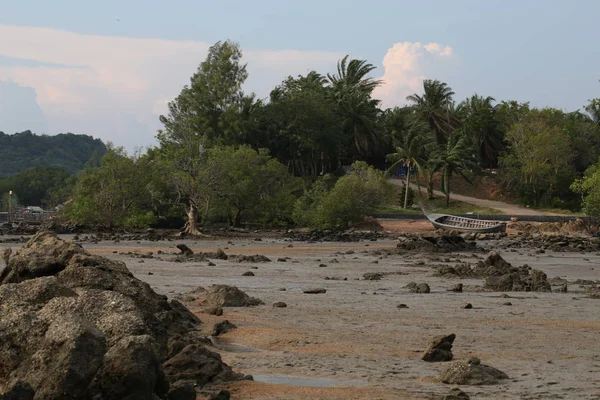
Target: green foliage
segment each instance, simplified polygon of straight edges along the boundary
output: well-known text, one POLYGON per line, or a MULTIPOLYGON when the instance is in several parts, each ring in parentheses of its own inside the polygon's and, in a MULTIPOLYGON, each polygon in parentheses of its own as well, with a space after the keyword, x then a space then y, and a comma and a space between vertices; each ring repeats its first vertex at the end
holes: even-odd
POLYGON ((128 223, 135 224, 144 220, 145 211, 141 211, 148 196, 147 186, 149 181, 147 158, 133 158, 128 156, 121 147, 108 151, 103 158, 100 167, 94 168, 88 167, 79 174, 79 178, 74 190, 74 200, 72 205, 68 208, 67 215, 76 222, 102 224, 110 227, 123 226, 128 223))
POLYGON ((29 131, 9 135, 0 131, 0 177, 7 177, 33 167, 50 167, 63 170, 70 174, 74 174, 83 169, 86 163, 93 153, 97 152, 102 155, 106 152, 105 145, 99 140, 87 135, 78 135, 70 133, 52 136, 42 135, 36 135, 29 131))
POLYGON ((398 204, 405 208, 411 207, 414 203, 415 195, 415 193, 413 189, 404 185, 401 189, 399 193, 398 200, 398 204), (407 190, 408 188, 408 192, 407 194, 407 190))
POLYGON ((158 220, 154 213, 150 211, 143 212, 134 210, 123 220, 123 227, 131 229, 137 229, 146 228, 151 225, 155 224, 158 220))
POLYGON ((33 167, 4 179, 0 179, 0 193, 8 193, 11 189, 19 198, 22 205, 29 206, 42 206, 53 207, 69 199, 73 179, 70 174, 58 168, 38 167, 33 167))
POLYGON ((581 195, 582 199, 583 210, 588 216, 597 220, 598 222, 600 219, 600 173, 596 168, 593 173, 586 174, 583 178, 575 180, 571 186, 571 189, 575 192, 581 195))
POLYGON ((384 174, 363 162, 354 162, 351 172, 336 181, 331 190, 326 190, 331 178, 326 178, 315 184, 308 194, 299 199, 296 205, 294 214, 298 223, 314 229, 348 228, 348 224, 361 221, 366 213, 387 201, 392 193, 391 184, 385 179, 384 174))

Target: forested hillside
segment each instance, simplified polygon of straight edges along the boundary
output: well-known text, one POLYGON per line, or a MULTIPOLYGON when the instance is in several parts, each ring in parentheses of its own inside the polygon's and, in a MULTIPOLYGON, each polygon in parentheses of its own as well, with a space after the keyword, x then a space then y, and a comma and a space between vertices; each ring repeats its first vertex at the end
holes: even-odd
POLYGON ((34 134, 29 131, 9 135, 0 131, 0 177, 6 177, 36 166, 59 168, 71 174, 75 173, 83 169, 94 152, 101 158, 106 152, 106 148, 103 142, 88 135, 80 135, 69 133, 52 136, 34 134))

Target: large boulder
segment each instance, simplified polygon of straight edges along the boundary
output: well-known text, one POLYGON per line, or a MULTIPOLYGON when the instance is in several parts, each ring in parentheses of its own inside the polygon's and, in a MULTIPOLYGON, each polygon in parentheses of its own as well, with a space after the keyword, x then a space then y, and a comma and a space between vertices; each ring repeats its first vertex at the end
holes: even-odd
POLYGON ((443 335, 437 336, 432 339, 428 348, 422 357, 422 360, 429 362, 439 362, 448 361, 452 360, 453 356, 451 349, 452 349, 454 340, 455 340, 456 336, 454 333, 449 335, 443 335))
POLYGON ((0 381, 4 381, 4 391, 0 399, 33 399, 38 400, 91 398, 95 400, 191 398, 191 387, 238 378, 216 353, 209 351, 203 346, 211 341, 200 334, 200 320, 181 303, 157 294, 146 284, 134 277, 124 264, 91 255, 78 245, 58 239, 53 233, 43 232, 35 235, 21 250, 12 255, 0 278, 0 381))
POLYGON ((215 307, 245 307, 263 305, 263 301, 257 298, 251 297, 235 286, 223 285, 212 285, 207 288, 199 287, 181 296, 181 299, 185 301, 194 303, 208 308, 215 307))

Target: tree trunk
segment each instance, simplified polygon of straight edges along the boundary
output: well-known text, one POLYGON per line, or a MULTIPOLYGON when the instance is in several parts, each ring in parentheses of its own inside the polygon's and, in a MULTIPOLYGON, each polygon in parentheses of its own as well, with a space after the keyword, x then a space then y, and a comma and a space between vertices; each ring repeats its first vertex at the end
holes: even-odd
POLYGON ((242 210, 240 209, 238 209, 235 216, 234 221, 233 223, 235 227, 240 227, 241 225, 241 220, 242 210))
POLYGON ((407 168, 406 178, 405 191, 404 205, 404 209, 407 209, 408 205, 408 200, 410 188, 410 163, 408 163, 407 168))
POLYGON ((450 206, 449 205, 450 199, 450 184, 451 176, 448 176, 444 179, 446 179, 446 207, 450 206))
POLYGON ((428 173, 427 186, 427 191, 428 199, 430 200, 434 198, 433 187, 433 175, 432 173, 428 173))
POLYGON ((201 234, 198 229, 197 223, 198 217, 198 209, 196 205, 190 201, 189 209, 187 211, 188 220, 185 226, 185 233, 189 235, 196 236, 200 236, 201 234))

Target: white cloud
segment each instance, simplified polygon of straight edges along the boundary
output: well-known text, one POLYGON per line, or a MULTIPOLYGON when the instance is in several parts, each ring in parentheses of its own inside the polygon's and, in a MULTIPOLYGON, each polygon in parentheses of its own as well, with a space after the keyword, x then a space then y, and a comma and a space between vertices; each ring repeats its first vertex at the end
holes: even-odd
POLYGON ((380 78, 384 83, 374 90, 374 97, 382 100, 384 107, 391 107, 406 103, 406 96, 418 92, 422 89, 422 81, 427 78, 427 70, 430 65, 453 56, 453 50, 450 46, 446 46, 436 43, 423 44, 419 42, 399 42, 389 49, 383 59, 384 75, 380 78))
MULTIPOLYGON (((46 28, 12 26, 0 25, 0 56, 68 66, 64 68, 52 66, 0 66, 0 81, 9 79, 21 85, 35 89, 39 103, 48 121, 48 134, 66 131, 90 134, 131 148, 136 145, 146 145, 152 143, 155 130, 160 127, 158 114, 167 112, 167 103, 177 95, 206 55, 210 44, 198 41, 179 41, 86 35, 46 28)), ((246 51, 244 55, 250 75, 245 90, 255 91, 261 96, 266 96, 271 88, 289 75, 304 73, 311 69, 330 70, 341 55, 336 53, 301 51, 246 51)))

